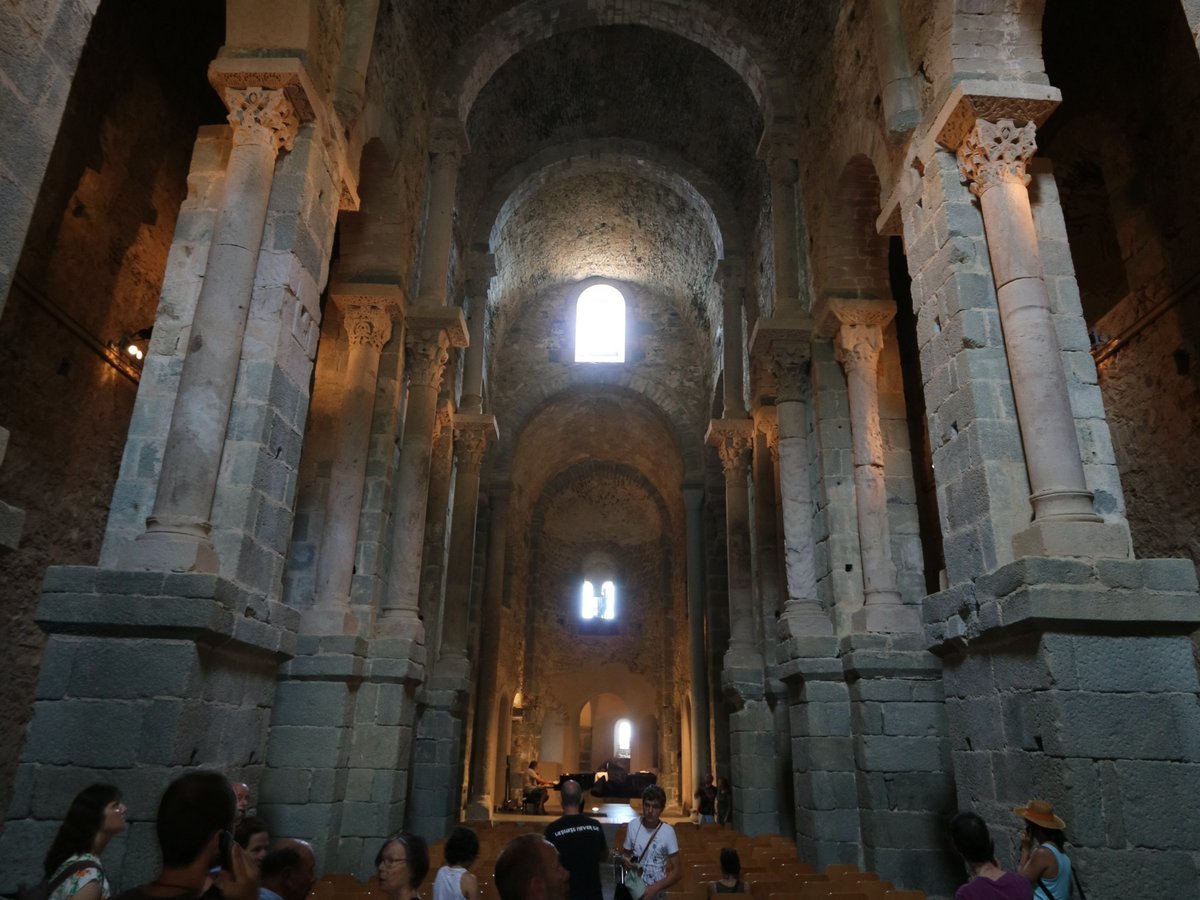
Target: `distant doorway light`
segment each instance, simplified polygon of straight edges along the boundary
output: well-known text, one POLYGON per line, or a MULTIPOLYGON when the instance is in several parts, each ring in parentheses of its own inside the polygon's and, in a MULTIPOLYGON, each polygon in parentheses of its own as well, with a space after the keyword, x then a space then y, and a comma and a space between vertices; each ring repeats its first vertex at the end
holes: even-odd
POLYGON ((632 727, 630 720, 623 718, 616 722, 614 732, 615 757, 627 759, 631 757, 632 727))
POLYGON ((610 284, 601 283, 589 286, 579 296, 576 309, 575 362, 612 363, 623 363, 625 359, 625 298, 619 290, 610 284))

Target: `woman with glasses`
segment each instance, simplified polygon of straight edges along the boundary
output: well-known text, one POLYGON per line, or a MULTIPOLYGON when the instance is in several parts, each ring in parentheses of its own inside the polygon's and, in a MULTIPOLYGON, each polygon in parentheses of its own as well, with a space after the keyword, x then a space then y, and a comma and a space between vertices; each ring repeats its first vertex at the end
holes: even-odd
POLYGON ((419 900, 419 888, 429 869, 429 857, 426 843, 420 836, 404 831, 400 831, 389 837, 380 850, 375 859, 381 892, 391 900, 419 900))
POLYGON ((126 828, 126 809, 119 790, 115 786, 107 784, 92 784, 75 797, 44 861, 44 870, 49 886, 49 900, 106 900, 112 892, 99 859, 109 841, 126 828))

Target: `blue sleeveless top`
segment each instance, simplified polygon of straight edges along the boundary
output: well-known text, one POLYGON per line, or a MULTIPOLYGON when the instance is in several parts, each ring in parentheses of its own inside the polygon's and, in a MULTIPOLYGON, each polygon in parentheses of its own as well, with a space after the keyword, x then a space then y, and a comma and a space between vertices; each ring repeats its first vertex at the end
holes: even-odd
POLYGON ((1058 864, 1058 876, 1052 879, 1044 875, 1041 880, 1051 892, 1049 897, 1035 883, 1034 888, 1034 900, 1068 900, 1071 886, 1071 861, 1057 846, 1051 843, 1047 843, 1040 846, 1051 852, 1058 864))

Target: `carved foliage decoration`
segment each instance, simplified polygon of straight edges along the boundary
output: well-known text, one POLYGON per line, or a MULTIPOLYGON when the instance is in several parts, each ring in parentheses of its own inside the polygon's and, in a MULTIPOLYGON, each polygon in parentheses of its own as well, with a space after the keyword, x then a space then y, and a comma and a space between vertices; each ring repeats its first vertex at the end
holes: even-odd
POLYGON ((392 323, 392 314, 386 306, 371 298, 363 297, 348 301, 346 306, 345 325, 351 346, 370 346, 377 352, 381 351, 391 337, 392 323))
POLYGON ((1019 127, 1010 119, 1002 119, 994 123, 979 118, 957 151, 959 165, 973 194, 980 195, 991 186, 1004 183, 1018 183, 1027 187, 1031 178, 1026 172, 1026 165, 1036 151, 1035 127, 1031 122, 1019 127))
POLYGON ((438 387, 449 356, 449 339, 445 330, 440 329, 433 331, 417 331, 408 335, 407 365, 411 383, 415 385, 438 387))
POLYGON ((883 335, 881 325, 873 323, 849 323, 840 325, 834 340, 835 358, 848 370, 862 369, 872 373, 876 372, 878 363, 883 347, 883 335))
POLYGON ((296 111, 284 91, 265 89, 261 87, 233 88, 228 86, 224 90, 224 99, 229 112, 227 119, 234 130, 234 146, 248 144, 269 146, 274 152, 291 149, 301 123, 296 111))

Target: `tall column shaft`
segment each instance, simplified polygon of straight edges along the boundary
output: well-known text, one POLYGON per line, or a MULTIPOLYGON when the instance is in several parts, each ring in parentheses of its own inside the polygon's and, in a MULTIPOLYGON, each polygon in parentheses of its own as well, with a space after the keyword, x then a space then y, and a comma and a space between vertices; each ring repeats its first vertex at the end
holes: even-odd
POLYGON ((345 325, 349 340, 349 347, 339 424, 331 470, 316 575, 314 605, 302 615, 301 631, 312 634, 351 634, 357 631, 357 621, 348 608, 355 559, 381 351, 391 336, 393 315, 399 310, 393 301, 368 295, 334 293, 333 297, 345 305, 345 325))
POLYGON ((887 508, 886 473, 879 413, 878 364, 883 345, 882 328, 877 324, 842 324, 835 338, 835 355, 846 371, 852 435, 852 454, 865 595, 867 603, 899 603, 895 565, 891 558, 887 508))
POLYGON ((466 135, 459 123, 454 120, 435 124, 427 217, 422 250, 419 301, 423 305, 445 304, 446 300, 458 172, 462 157, 467 149, 466 135))
POLYGON ((913 129, 920 119, 921 105, 915 86, 905 40, 899 0, 871 0, 870 8, 873 25, 876 62, 879 72, 881 98, 889 131, 896 135, 913 129))
POLYGON ((834 336, 835 356, 845 370, 850 411, 855 496, 864 592, 864 608, 855 615, 854 628, 859 631, 882 632, 917 631, 920 626, 918 611, 903 606, 891 550, 891 535, 887 505, 886 468, 879 408, 878 366, 883 347, 883 328, 894 315, 894 305, 889 301, 833 301, 829 305, 840 324, 834 336))
POLYGON ((225 88, 224 96, 233 130, 233 142, 202 285, 197 302, 165 447, 153 510, 147 521, 147 529, 126 551, 122 567, 217 572, 220 564, 209 538, 209 522, 234 389, 278 151, 290 148, 300 123, 283 90, 225 88))
POLYGON ((451 525, 451 532, 441 647, 437 667, 439 674, 467 679, 471 670, 467 652, 469 606, 470 602, 481 466, 488 443, 499 436, 495 420, 492 416, 460 414, 455 417, 454 429, 455 449, 458 461, 451 525))
POLYGON ((444 331, 409 333, 407 356, 409 371, 408 401, 404 425, 404 435, 396 481, 396 500, 388 584, 376 628, 380 635, 411 637, 417 642, 424 643, 424 632, 419 616, 419 589, 433 437, 440 381, 448 355, 449 344, 444 331))
POLYGON ((725 478, 727 568, 730 629, 730 643, 725 659, 725 670, 746 669, 762 666, 755 639, 751 574, 750 521, 748 478, 749 457, 753 439, 753 423, 748 419, 724 419, 711 421, 706 441, 718 449, 725 478))
POLYGON ((770 178, 772 243, 775 272, 775 315, 794 313, 799 307, 799 298, 796 203, 795 185, 799 177, 795 161, 779 155, 769 161, 768 168, 770 178))
POLYGON ((690 670, 692 686, 691 722, 693 773, 696 785, 700 783, 705 773, 713 771, 709 735, 709 700, 705 637, 705 613, 703 571, 704 546, 701 513, 704 489, 685 487, 683 491, 686 510, 687 560, 687 588, 689 627, 690 670))
POLYGON ((744 372, 742 348, 742 298, 743 283, 741 260, 729 259, 719 262, 716 278, 721 283, 723 291, 723 388, 724 419, 743 418, 747 415, 743 396, 744 372))
POLYGON ((1034 125, 1017 128, 1007 119, 995 124, 980 119, 959 150, 960 164, 971 180, 971 190, 979 197, 991 261, 1011 378, 1030 482, 1034 519, 1057 518, 1084 521, 1100 521, 1093 509, 1092 494, 1087 490, 1066 380, 1053 323, 1027 187, 1026 164, 1036 150, 1034 125))
POLYGON ((470 796, 467 818, 482 820, 490 819, 493 806, 493 789, 496 777, 495 766, 498 737, 498 695, 497 684, 499 649, 502 628, 501 613, 504 586, 507 533, 508 491, 495 490, 491 495, 490 526, 479 657, 469 788, 470 796))
POLYGON ((773 659, 777 617, 781 611, 776 504, 776 459, 778 451, 777 424, 774 407, 758 407, 754 413, 755 431, 752 455, 752 474, 754 493, 753 511, 755 540, 754 544, 757 590, 759 601, 757 605, 757 629, 766 651, 765 659, 773 659))

